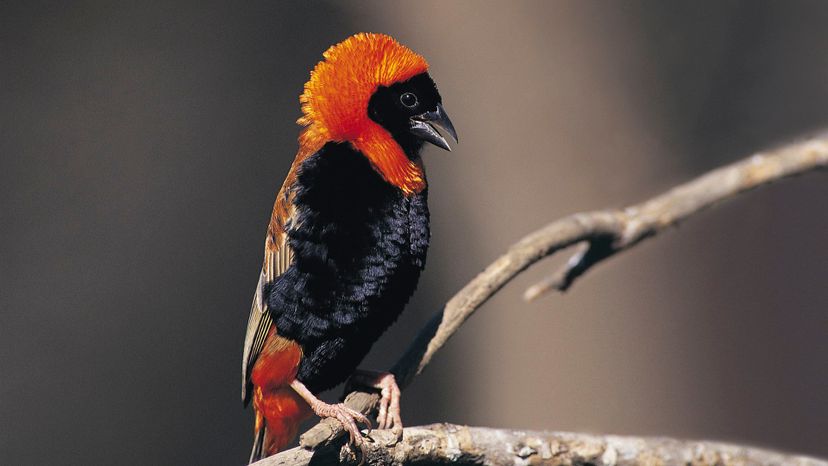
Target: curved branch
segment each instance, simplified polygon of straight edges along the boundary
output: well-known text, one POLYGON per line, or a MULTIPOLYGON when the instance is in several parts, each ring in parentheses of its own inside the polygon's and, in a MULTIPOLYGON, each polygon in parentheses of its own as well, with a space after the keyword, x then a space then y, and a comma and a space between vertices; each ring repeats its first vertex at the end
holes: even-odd
POLYGON ((351 450, 329 447, 314 451, 298 448, 291 449, 255 463, 255 466, 288 466, 356 464, 361 460, 368 466, 398 466, 410 464, 434 464, 508 466, 530 464, 615 466, 660 464, 667 465, 779 465, 828 466, 828 462, 808 457, 789 455, 757 448, 702 441, 682 441, 665 438, 651 438, 608 436, 552 432, 538 432, 470 427, 447 424, 435 424, 429 426, 406 428, 401 442, 394 444, 394 435, 389 431, 373 431, 361 457, 357 458, 351 450))
MULTIPOLYGON (((563 268, 550 278, 528 289, 524 298, 533 300, 550 290, 567 290, 577 278, 599 262, 629 248, 702 210, 739 194, 788 177, 828 167, 828 133, 754 155, 746 159, 712 171, 692 181, 674 188, 652 199, 621 210, 605 210, 575 214, 554 222, 528 235, 512 246, 449 300, 444 309, 433 316, 392 369, 401 388, 405 388, 426 366, 434 355, 472 314, 493 295, 520 273, 541 259, 575 244, 586 243, 586 249, 575 254, 563 268)), ((318 448, 340 437, 344 432, 338 421, 326 418, 301 436, 300 443, 305 448, 318 448)), ((367 414, 376 408, 379 397, 374 393, 352 392, 345 398, 349 406, 367 414)))
MULTIPOLYGON (((577 278, 597 263, 646 239, 713 205, 759 187, 785 178, 828 166, 828 134, 757 154, 746 159, 714 170, 696 179, 672 189, 650 200, 612 212, 618 221, 611 230, 598 235, 586 234, 580 239, 587 243, 586 251, 574 255, 562 269, 545 280, 527 289, 523 297, 528 300, 536 299, 551 290, 566 291, 577 278)), ((588 219, 598 213, 580 214, 588 219)))

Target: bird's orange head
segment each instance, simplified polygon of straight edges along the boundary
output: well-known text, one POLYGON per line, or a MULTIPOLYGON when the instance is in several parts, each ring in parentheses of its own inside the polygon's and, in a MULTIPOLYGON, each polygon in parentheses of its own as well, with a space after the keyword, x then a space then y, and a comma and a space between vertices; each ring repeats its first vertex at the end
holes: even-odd
POLYGON ((328 49, 323 55, 324 59, 315 66, 300 98, 303 115, 297 122, 306 127, 300 137, 300 155, 309 155, 319 150, 328 142, 347 142, 364 155, 385 180, 407 193, 419 192, 426 185, 419 158, 419 150, 425 140, 448 150, 448 143, 433 127, 438 126, 446 131, 456 140, 456 133, 441 104, 441 98, 433 81, 428 74, 428 65, 425 59, 387 35, 361 32, 328 49))

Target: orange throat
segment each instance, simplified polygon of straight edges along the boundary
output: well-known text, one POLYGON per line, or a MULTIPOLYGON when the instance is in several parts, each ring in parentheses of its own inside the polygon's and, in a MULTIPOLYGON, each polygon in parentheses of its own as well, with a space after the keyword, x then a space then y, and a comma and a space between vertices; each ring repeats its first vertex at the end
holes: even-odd
MULTIPOLYGON (((373 127, 366 128, 361 135, 350 142, 353 147, 367 158, 373 167, 383 178, 387 182, 401 190, 406 194, 420 193, 426 186, 425 174, 421 163, 410 159, 401 147, 385 129, 375 123, 373 127)), ((306 130, 300 138, 300 147, 299 157, 303 158, 311 155, 321 149, 328 140, 312 141, 310 137, 305 137, 310 132, 306 130)))
POLYGON ((351 144, 366 156, 379 174, 389 183, 397 187, 407 194, 418 193, 423 190, 426 184, 422 165, 411 160, 404 152, 400 146, 384 129, 377 127, 378 131, 372 131, 351 144))
POLYGON ((379 86, 389 86, 397 82, 402 82, 428 71, 428 64, 423 58, 386 34, 357 34, 330 48, 323 55, 324 59, 315 66, 300 98, 303 115, 297 122, 306 127, 300 136, 300 157, 306 157, 321 149, 328 142, 349 142, 368 159, 378 173, 389 183, 397 187, 407 194, 418 193, 426 187, 424 173, 421 164, 410 160, 388 131, 369 118, 367 111, 369 100, 379 86))

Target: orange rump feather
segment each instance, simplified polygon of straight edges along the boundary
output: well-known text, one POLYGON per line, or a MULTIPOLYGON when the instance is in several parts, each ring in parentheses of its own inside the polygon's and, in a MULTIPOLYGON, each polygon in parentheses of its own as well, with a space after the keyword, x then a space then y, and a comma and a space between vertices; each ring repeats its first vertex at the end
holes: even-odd
POLYGON ((311 414, 310 407, 289 385, 295 379, 302 355, 302 349, 295 341, 278 336, 274 325, 270 330, 264 347, 251 373, 251 379, 255 387, 253 401, 256 413, 255 430, 257 434, 266 420, 267 432, 263 449, 267 455, 275 454, 289 444, 296 435, 300 423, 311 414))

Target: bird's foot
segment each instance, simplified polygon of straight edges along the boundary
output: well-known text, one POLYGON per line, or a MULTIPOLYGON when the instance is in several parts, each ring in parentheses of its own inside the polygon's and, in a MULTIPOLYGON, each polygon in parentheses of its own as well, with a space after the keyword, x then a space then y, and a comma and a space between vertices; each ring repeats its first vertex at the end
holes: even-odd
POLYGON ((359 370, 354 373, 349 382, 351 384, 357 384, 373 388, 379 390, 381 398, 377 417, 378 429, 391 429, 398 441, 402 440, 403 428, 400 412, 400 405, 401 391, 396 382, 394 375, 388 372, 376 372, 359 370))
POLYGON ((361 433, 358 424, 362 424, 366 426, 370 429, 371 425, 370 420, 361 413, 348 407, 343 403, 329 404, 317 399, 316 403, 311 403, 311 408, 317 416, 324 418, 329 417, 334 418, 341 422, 346 431, 349 433, 349 442, 353 445, 361 448, 364 441, 361 433))
POLYGON ((295 379, 290 385, 308 404, 314 413, 321 418, 334 418, 341 422, 344 428, 349 434, 349 440, 350 444, 362 449, 364 441, 359 428, 359 424, 365 425, 370 430, 372 425, 369 419, 361 413, 348 407, 344 403, 330 404, 323 401, 318 398, 303 384, 295 379))

